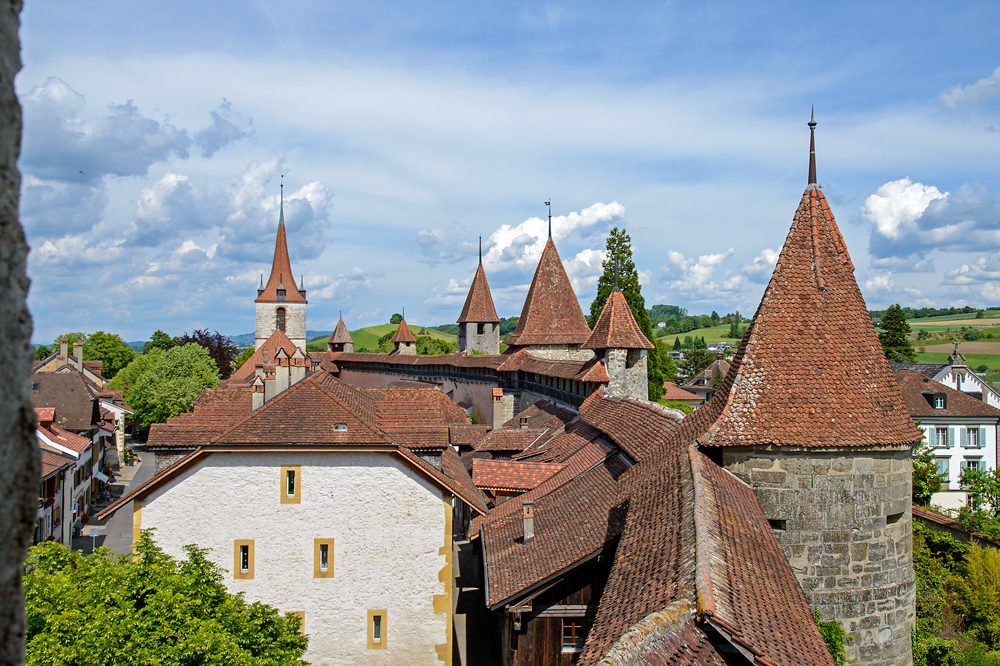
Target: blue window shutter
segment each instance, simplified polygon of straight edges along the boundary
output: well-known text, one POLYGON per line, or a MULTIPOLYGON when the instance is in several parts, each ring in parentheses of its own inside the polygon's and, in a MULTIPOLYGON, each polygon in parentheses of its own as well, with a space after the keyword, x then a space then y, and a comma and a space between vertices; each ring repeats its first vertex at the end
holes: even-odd
POLYGON ((986 429, 980 426, 978 434, 978 444, 979 448, 985 448, 985 443, 986 429))
POLYGON ((954 429, 950 428, 947 428, 948 436, 948 448, 952 448, 955 446, 955 442, 954 429))
POLYGON ((967 434, 968 428, 960 428, 961 440, 961 447, 964 448, 968 447, 968 436, 967 434))

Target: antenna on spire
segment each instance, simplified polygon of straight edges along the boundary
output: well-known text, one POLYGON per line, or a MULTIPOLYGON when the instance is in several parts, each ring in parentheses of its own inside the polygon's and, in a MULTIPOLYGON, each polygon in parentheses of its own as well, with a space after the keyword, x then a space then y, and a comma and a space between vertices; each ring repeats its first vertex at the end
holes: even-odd
POLYGON ((405 306, 402 308, 401 319, 405 321, 405 306))
POLYGON ((283 174, 281 174, 280 193, 280 205, 279 222, 279 226, 284 226, 283 209, 283 174))
POLYGON ((620 291, 618 279, 619 267, 619 263, 618 248, 615 249, 613 266, 614 268, 614 280, 613 291, 620 291))
POLYGON ((552 239, 552 226, 551 219, 552 221, 551 210, 551 201, 545 201, 544 203, 548 208, 548 240, 551 241, 552 239))
POLYGON ((810 151, 808 177, 808 189, 818 189, 816 172, 814 130, 817 124, 814 117, 814 104, 811 108, 811 117, 808 123, 810 130, 810 151))
POLYGON ((479 265, 482 266, 482 237, 480 234, 479 239, 479 265))

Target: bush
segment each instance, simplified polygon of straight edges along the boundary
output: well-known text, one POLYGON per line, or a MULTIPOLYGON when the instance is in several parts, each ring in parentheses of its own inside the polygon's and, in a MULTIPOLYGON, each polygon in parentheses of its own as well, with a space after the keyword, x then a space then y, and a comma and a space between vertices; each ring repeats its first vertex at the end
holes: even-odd
POLYGON ((814 611, 814 620, 819 628, 824 640, 836 666, 845 666, 850 663, 844 647, 847 642, 850 642, 851 637, 843 628, 840 623, 835 621, 825 622, 820 621, 819 611, 814 611))

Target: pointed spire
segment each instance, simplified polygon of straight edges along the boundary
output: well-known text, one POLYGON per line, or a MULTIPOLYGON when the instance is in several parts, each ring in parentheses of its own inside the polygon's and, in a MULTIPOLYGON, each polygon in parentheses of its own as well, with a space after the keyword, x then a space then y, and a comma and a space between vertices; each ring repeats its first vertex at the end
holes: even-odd
POLYGON ((815 153, 815 145, 814 132, 817 124, 814 117, 814 105, 811 110, 811 117, 808 125, 810 129, 810 151, 808 177, 808 189, 818 189, 816 172, 815 153))
POLYGON ((616 247, 613 265, 614 269, 614 279, 613 292, 620 292, 619 282, 618 281, 619 263, 618 252, 616 247))
POLYGON ((391 342, 395 343, 408 342, 413 343, 417 342, 416 338, 412 333, 408 326, 405 317, 400 323, 395 333, 391 339, 391 342))
POLYGON ((482 266, 482 237, 480 234, 479 239, 479 266, 482 266))
POLYGON ((484 269, 481 260, 470 286, 464 306, 457 321, 459 323, 499 323, 500 321, 496 311, 484 269))
POLYGON ((257 302, 274 302, 279 300, 279 295, 278 290, 286 290, 283 282, 284 276, 288 275, 292 285, 292 291, 284 295, 280 300, 305 303, 307 302, 304 290, 299 291, 294 288, 294 275, 291 268, 287 246, 286 233, 283 216, 283 184, 282 182, 281 209, 270 276, 267 282, 258 292, 257 302))
POLYGON ((543 203, 548 207, 548 241, 552 241, 552 226, 551 219, 552 221, 551 210, 551 201, 547 201, 543 203))
POLYGON ((283 173, 281 176, 280 193, 279 222, 279 226, 284 226, 283 207, 283 173))
POLYGON ((635 320, 630 308, 622 292, 616 288, 609 296, 591 335, 580 347, 587 349, 653 349, 654 345, 645 337, 635 320))

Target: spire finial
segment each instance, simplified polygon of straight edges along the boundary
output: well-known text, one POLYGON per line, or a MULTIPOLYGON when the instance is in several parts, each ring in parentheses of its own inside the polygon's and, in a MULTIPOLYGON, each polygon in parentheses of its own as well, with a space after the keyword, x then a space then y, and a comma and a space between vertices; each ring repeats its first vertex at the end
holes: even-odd
POLYGON ((811 117, 808 125, 810 129, 810 153, 809 160, 808 183, 809 189, 817 189, 816 165, 815 160, 815 149, 814 132, 817 124, 814 117, 814 104, 811 109, 811 117))
POLYGON ((283 209, 283 174, 281 174, 280 193, 280 205, 279 222, 279 226, 284 226, 283 209))
POLYGON ((259 289, 262 290, 264 289, 263 276, 261 273, 260 280, 260 284, 259 289))
POLYGON ((614 253, 614 260, 613 264, 614 270, 614 280, 613 291, 620 291, 618 279, 619 267, 619 259, 617 246, 614 253))
POLYGON ((479 239, 479 266, 482 266, 482 237, 480 234, 479 239))
POLYGON ((343 320, 342 319, 342 310, 340 310, 339 313, 339 319, 343 320))
POLYGON ((552 239, 552 224, 551 219, 552 221, 551 210, 551 201, 547 201, 543 203, 548 207, 548 240, 551 241, 552 239))

